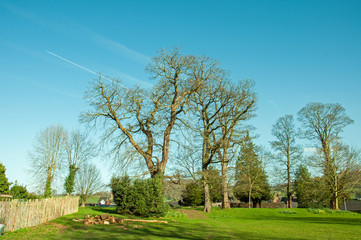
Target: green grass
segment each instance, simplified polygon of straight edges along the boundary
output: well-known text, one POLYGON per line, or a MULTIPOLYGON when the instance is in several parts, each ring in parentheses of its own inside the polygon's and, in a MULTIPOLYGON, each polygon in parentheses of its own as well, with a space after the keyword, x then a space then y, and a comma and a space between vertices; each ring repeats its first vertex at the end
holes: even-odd
POLYGON ((87 203, 96 203, 97 205, 99 197, 97 196, 94 197, 89 197, 86 202, 87 203))
POLYGON ((79 208, 79 212, 74 214, 68 215, 37 227, 24 229, 9 233, 5 233, 0 239, 59 239, 63 240, 70 239, 102 239, 106 240, 115 239, 231 239, 360 239, 361 233, 361 215, 347 212, 336 214, 330 211, 323 211, 319 213, 305 209, 228 209, 226 210, 214 209, 211 214, 205 214, 206 218, 194 219, 190 219, 182 214, 176 213, 169 213, 166 218, 169 222, 168 224, 148 223, 127 223, 125 227, 116 224, 112 225, 83 225, 82 223, 71 221, 75 218, 84 218, 85 214, 95 215, 99 215, 105 212, 119 216, 115 213, 115 209, 88 207, 86 208, 79 208))

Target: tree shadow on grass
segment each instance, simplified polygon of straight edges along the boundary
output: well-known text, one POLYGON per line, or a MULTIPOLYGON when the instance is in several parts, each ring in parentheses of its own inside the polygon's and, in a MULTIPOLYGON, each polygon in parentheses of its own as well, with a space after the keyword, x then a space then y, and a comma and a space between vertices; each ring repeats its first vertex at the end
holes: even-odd
POLYGON ((115 207, 91 207, 91 209, 101 212, 110 214, 115 215, 113 214, 118 214, 115 207))
MULTIPOLYGON (((125 226, 119 225, 91 225, 85 226, 80 223, 78 224, 83 226, 75 226, 72 224, 64 233, 54 237, 53 239, 80 239, 101 239, 105 240, 118 239, 186 239, 190 240, 209 239, 269 239, 274 240, 289 239, 291 238, 271 237, 263 234, 240 231, 230 233, 228 232, 224 232, 224 229, 206 226, 202 224, 193 225, 191 226, 187 225, 183 226, 180 224, 145 224, 141 225, 131 224, 126 224, 125 226)), ((295 237, 294 239, 303 239, 295 237)))

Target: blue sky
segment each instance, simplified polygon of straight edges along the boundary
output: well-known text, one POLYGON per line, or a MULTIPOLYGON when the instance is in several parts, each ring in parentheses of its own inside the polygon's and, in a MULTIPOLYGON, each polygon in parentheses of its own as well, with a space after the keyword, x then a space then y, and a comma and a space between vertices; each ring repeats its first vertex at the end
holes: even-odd
MULTIPOLYGON (((0 161, 6 166, 8 179, 13 182, 17 180, 22 184, 28 185, 29 165, 28 153, 32 148, 37 133, 51 124, 61 124, 69 130, 82 127, 78 121, 80 112, 86 110, 87 105, 82 96, 95 75, 54 56, 50 52, 69 60, 95 72, 122 79, 125 86, 151 86, 152 81, 143 69, 159 49, 180 46, 185 54, 204 55, 217 59, 223 68, 229 71, 233 80, 250 78, 256 82, 256 89, 259 99, 257 117, 250 122, 257 128, 257 143, 267 145, 272 140, 271 127, 278 118, 286 114, 295 114, 309 102, 341 103, 355 123, 345 129, 343 136, 346 143, 361 149, 360 137, 361 133, 361 113, 359 105, 361 101, 361 1, 295 1, 236 1, 80 1, 0 1, 0 81, 1 85, 0 106, 0 161)), ((102 177, 107 181, 111 175, 102 177)), ((102 170, 105 175, 110 171, 102 170)))

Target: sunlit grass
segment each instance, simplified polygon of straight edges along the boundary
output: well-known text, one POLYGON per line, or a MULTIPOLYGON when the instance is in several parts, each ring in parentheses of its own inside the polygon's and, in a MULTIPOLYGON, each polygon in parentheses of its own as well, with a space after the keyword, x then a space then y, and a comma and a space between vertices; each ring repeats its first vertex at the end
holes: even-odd
POLYGON ((122 217, 130 217, 117 215, 114 208, 105 208, 88 207, 84 208, 79 208, 79 212, 74 214, 68 215, 37 227, 24 229, 11 233, 7 233, 0 239, 115 239, 359 239, 361 235, 361 214, 345 213, 336 214, 329 211, 323 210, 319 213, 305 209, 230 209, 224 210, 218 209, 214 209, 211 214, 205 214, 206 218, 190 219, 182 214, 176 213, 169 213, 165 219, 169 222, 168 224, 152 223, 127 223, 123 225, 116 224, 112 225, 83 225, 82 223, 71 221, 75 218, 84 218, 85 215, 99 215, 105 212, 122 217))

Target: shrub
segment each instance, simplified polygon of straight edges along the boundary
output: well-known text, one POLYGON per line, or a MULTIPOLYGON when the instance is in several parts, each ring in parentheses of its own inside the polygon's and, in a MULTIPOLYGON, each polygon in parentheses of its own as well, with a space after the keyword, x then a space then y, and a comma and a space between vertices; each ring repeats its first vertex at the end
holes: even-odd
POLYGON ((29 197, 28 191, 27 191, 26 187, 22 186, 17 184, 17 182, 15 182, 14 186, 12 186, 10 190, 10 194, 12 195, 14 199, 28 199, 29 197))
POLYGON ((316 214, 322 214, 329 213, 327 214, 342 213, 353 213, 349 211, 338 210, 334 210, 327 208, 319 209, 311 208, 307 208, 308 212, 310 212, 316 214))
POLYGON ((185 189, 182 194, 183 202, 184 205, 189 206, 198 206, 204 204, 204 190, 202 185, 200 181, 194 181, 196 182, 192 182, 186 185, 185 189))
POLYGON ((288 214, 297 214, 297 212, 296 211, 288 210, 281 210, 277 213, 288 214))
MULTIPOLYGON (((185 188, 182 192, 182 201, 184 205, 189 206, 198 206, 204 204, 204 188, 203 181, 204 180, 200 179, 187 184, 185 188)), ((207 176, 210 196, 212 202, 218 202, 222 201, 222 184, 221 186, 222 179, 218 170, 210 166, 207 172, 207 176)))
POLYGON ((157 176, 151 179, 142 180, 138 179, 133 181, 127 176, 119 178, 112 178, 111 182, 111 186, 114 197, 114 201, 116 204, 118 213, 123 214, 130 214, 145 217, 157 216, 155 217, 165 216, 168 211, 169 206, 163 202, 162 187, 162 181, 163 177, 157 176))

